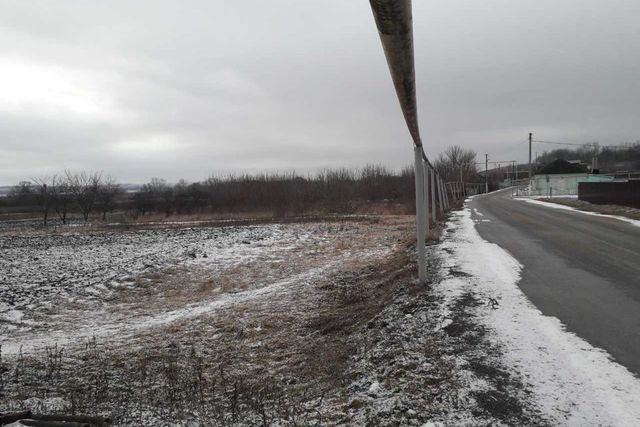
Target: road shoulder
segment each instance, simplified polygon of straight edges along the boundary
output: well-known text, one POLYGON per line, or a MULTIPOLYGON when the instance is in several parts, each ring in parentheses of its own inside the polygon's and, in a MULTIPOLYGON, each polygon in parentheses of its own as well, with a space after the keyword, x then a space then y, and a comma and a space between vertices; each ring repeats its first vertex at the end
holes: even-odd
POLYGON ((522 268, 521 264, 504 249, 481 238, 475 228, 470 209, 453 213, 449 228, 450 238, 444 242, 445 262, 463 273, 440 283, 440 290, 453 301, 470 291, 486 304, 478 305, 476 313, 478 321, 490 331, 490 335, 503 349, 504 362, 513 369, 513 375, 519 376, 529 386, 543 413, 550 415, 561 424, 576 425, 637 425, 640 421, 640 381, 625 368, 611 360, 608 354, 567 331, 558 319, 544 315, 531 303, 517 286, 522 268))
POLYGON ((516 197, 515 200, 523 201, 540 206, 557 209, 581 213, 603 218, 616 219, 640 227, 640 214, 636 213, 637 210, 629 208, 628 210, 622 211, 613 210, 608 208, 598 208, 597 205, 576 203, 578 201, 571 199, 538 199, 532 198, 516 197), (618 212, 614 215, 606 212, 618 212))

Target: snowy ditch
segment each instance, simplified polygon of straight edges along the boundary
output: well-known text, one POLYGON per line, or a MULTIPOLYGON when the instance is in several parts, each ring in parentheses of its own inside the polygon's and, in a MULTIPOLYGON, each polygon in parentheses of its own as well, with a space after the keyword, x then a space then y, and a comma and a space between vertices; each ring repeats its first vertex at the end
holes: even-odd
POLYGON ((454 213, 449 224, 449 236, 443 241, 441 254, 444 264, 464 271, 464 277, 449 277, 436 285, 437 291, 446 297, 445 308, 462 295, 470 292, 485 300, 495 302, 477 308, 477 319, 487 327, 492 337, 504 350, 504 362, 531 387, 534 398, 542 413, 554 418, 554 424, 575 426, 596 425, 629 426, 640 425, 640 381, 625 368, 613 361, 605 351, 595 348, 582 339, 567 331, 557 318, 543 315, 526 297, 517 285, 522 267, 518 261, 498 245, 483 240, 476 230, 469 208, 454 213))

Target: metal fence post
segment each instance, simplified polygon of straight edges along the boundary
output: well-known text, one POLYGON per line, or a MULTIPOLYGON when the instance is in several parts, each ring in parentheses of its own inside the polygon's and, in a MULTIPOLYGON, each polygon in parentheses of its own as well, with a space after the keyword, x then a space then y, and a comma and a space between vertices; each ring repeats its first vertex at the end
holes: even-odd
POLYGON ((451 207, 451 201, 449 197, 449 192, 448 194, 446 186, 443 182, 443 187, 447 209, 450 209, 451 207))
POLYGON ((440 187, 442 191, 442 201, 444 202, 444 206, 445 210, 449 210, 449 198, 447 195, 447 189, 444 185, 444 182, 441 177, 440 180, 440 187))
POLYGON ((435 183, 435 172, 433 168, 431 168, 430 173, 431 183, 430 181, 431 193, 431 209, 432 219, 434 222, 434 224, 437 220, 436 211, 436 204, 435 183))
POLYGON ((427 239, 429 234, 429 167, 427 162, 423 157, 424 182, 424 195, 426 215, 425 214, 426 224, 426 233, 427 239))
POLYGON ((414 149, 415 185, 416 213, 417 242, 416 242, 418 261, 418 278, 421 285, 426 283, 426 249, 425 245, 427 232, 425 186, 425 178, 424 167, 422 157, 422 146, 415 146, 414 149))
POLYGON ((449 210, 451 206, 451 201, 449 197, 448 189, 446 183, 443 182, 443 186, 444 196, 446 204, 447 209, 449 210))
POLYGON ((440 213, 444 215, 444 202, 442 188, 442 181, 438 175, 437 177, 437 183, 438 193, 439 203, 440 213))

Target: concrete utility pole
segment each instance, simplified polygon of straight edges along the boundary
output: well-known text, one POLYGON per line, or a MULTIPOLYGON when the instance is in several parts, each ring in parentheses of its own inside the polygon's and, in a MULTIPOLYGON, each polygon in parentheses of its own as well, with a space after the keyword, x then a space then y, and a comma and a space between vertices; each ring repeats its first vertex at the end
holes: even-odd
POLYGON ((485 154, 485 193, 488 193, 488 154, 485 154))
POLYGON ((533 133, 529 133, 529 190, 531 193, 532 177, 532 137, 533 133))

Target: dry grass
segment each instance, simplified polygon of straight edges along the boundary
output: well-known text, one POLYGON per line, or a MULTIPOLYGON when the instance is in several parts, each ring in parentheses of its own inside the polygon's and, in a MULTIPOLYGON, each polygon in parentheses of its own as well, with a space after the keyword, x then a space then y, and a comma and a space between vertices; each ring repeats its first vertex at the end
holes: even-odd
MULTIPOLYGON (((303 425, 319 415, 312 408, 321 403, 323 395, 349 382, 350 378, 344 374, 349 360, 356 352, 358 345, 356 331, 370 320, 387 304, 398 281, 398 270, 405 277, 411 273, 405 269, 408 254, 405 243, 392 256, 376 266, 363 267, 356 262, 344 266, 340 272, 317 283, 294 287, 277 300, 255 301, 226 308, 215 316, 180 322, 158 331, 150 331, 137 337, 134 344, 123 347, 93 340, 76 344, 75 348, 46 348, 44 354, 23 355, 2 365, 4 397, 17 403, 29 397, 61 396, 68 404, 66 410, 72 413, 111 414, 117 424, 132 425, 150 420, 174 420, 197 419, 201 425, 226 425, 230 423, 269 425, 274 419, 289 425, 303 425)), ((226 283, 220 277, 199 283, 201 289, 237 289, 230 279, 244 267, 229 271, 226 283)), ((334 250, 342 250, 342 240, 331 244, 334 250)))
MULTIPOLYGON (((443 342, 429 332, 431 327, 418 326, 409 332, 404 322, 407 315, 426 315, 433 305, 427 289, 414 287, 415 266, 412 261, 414 217, 392 216, 354 224, 325 224, 321 227, 332 227, 332 237, 316 247, 287 253, 287 262, 270 262, 267 258, 253 264, 239 264, 214 272, 196 267, 168 269, 138 277, 138 286, 123 290, 112 303, 114 310, 144 307, 147 313, 165 310, 241 289, 249 289, 267 278, 273 282, 321 266, 347 252, 365 249, 376 241, 394 249, 385 258, 347 257, 336 268, 314 280, 291 284, 282 291, 222 307, 214 313, 139 332, 126 340, 92 340, 74 343, 64 349, 55 347, 0 362, 1 398, 11 404, 1 410, 24 408, 26 398, 38 398, 43 410, 51 409, 46 398, 54 396, 64 398, 65 412, 110 415, 117 425, 151 425, 191 420, 198 425, 295 425, 352 423, 352 413, 368 411, 366 399, 353 397, 354 387, 374 370, 379 370, 384 387, 420 396, 425 414, 437 413, 440 403, 432 396, 438 393, 440 402, 454 399, 458 380, 451 362, 441 358, 443 342), (424 366, 414 357, 431 361, 424 366), (359 238, 344 238, 346 231, 359 238)), ((432 227, 432 239, 439 239, 441 226, 432 227)))

